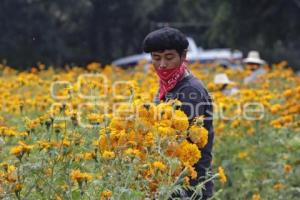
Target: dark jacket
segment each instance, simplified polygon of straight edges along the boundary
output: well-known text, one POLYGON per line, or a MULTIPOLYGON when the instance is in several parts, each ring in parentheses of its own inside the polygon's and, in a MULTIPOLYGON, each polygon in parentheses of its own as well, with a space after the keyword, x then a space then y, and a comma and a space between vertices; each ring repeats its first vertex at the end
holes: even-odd
MULTIPOLYGON (((211 171, 212 151, 214 136, 213 123, 212 116, 213 110, 212 101, 210 96, 207 91, 202 82, 190 73, 187 73, 183 79, 177 83, 175 87, 171 91, 166 94, 166 101, 173 99, 177 99, 183 103, 181 108, 189 118, 189 122, 191 123, 193 119, 197 116, 205 115, 204 126, 208 131, 208 142, 206 146, 201 150, 202 154, 201 158, 194 166, 198 174, 197 179, 190 181, 191 185, 197 185, 198 183, 203 181, 207 170, 211 171)), ((211 181, 205 185, 206 190, 203 190, 203 194, 208 197, 212 196, 213 190, 213 182, 211 181)), ((159 103, 158 95, 154 100, 155 103, 159 103)))

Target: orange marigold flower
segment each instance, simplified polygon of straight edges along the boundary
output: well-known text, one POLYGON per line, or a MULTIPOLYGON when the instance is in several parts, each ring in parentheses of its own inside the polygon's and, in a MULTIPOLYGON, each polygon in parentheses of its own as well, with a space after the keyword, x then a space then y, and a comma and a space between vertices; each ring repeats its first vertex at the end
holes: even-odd
POLYGON ((292 166, 288 164, 285 164, 284 167, 284 172, 286 173, 290 173, 292 170, 292 166))
POLYGON ((197 173, 194 167, 190 166, 187 166, 188 171, 189 175, 192 179, 196 179, 197 177, 197 173))
POLYGON ((100 200, 105 200, 112 196, 112 192, 109 190, 104 190, 101 194, 100 200))
POLYGON ((188 165, 193 166, 201 157, 201 153, 198 148, 196 144, 192 144, 185 140, 179 145, 179 147, 177 150, 177 154, 180 160, 184 165, 188 165))
POLYGON ((279 183, 274 184, 273 189, 278 190, 280 190, 284 188, 284 185, 282 183, 278 182, 279 183))

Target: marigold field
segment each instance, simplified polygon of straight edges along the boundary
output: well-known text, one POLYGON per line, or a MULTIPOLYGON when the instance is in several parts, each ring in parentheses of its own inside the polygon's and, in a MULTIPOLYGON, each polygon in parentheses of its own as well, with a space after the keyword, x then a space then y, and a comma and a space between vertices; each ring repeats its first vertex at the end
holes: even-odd
MULTIPOLYGON (((29 71, 17 71, 5 65, 0 65, 0 109, 0 199, 160 199, 167 199, 170 194, 184 192, 184 188, 189 188, 198 194, 203 184, 191 189, 187 183, 198 175, 193 166, 201 156, 201 148, 207 144, 207 131, 203 126, 203 117, 197 118, 189 128, 188 117, 180 110, 181 102, 175 100, 157 105, 152 103, 158 87, 158 79, 152 67, 146 72, 141 64, 134 69, 124 70, 110 66, 102 67, 97 63, 92 63, 85 67, 76 66, 57 69, 40 64, 29 71), (188 134, 193 143, 186 141, 188 134)), ((299 199, 300 193, 300 78, 288 67, 286 62, 271 65, 267 73, 248 85, 242 85, 242 79, 251 73, 247 70, 235 69, 224 69, 215 65, 194 63, 189 66, 193 74, 201 79, 211 93, 214 104, 214 121, 215 137, 213 149, 213 170, 207 176, 215 182, 214 199, 248 199, 252 200, 267 199, 299 199), (212 81, 216 73, 226 73, 231 80, 235 82, 231 87, 236 87, 240 90, 235 95, 225 96, 212 81)))

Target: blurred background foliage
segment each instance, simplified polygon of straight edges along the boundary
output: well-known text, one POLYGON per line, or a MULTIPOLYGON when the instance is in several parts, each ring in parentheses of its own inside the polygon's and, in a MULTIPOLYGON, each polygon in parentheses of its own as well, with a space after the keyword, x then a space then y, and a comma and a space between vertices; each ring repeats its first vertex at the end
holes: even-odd
POLYGON ((300 69, 300 19, 300 0, 209 0, 129 0, 123 1, 115 0, 0 0, 0 7, 0 60, 15 68, 22 69, 30 68, 40 62, 50 65, 61 66, 68 64, 77 64, 84 65, 92 61, 97 61, 107 65, 114 59, 128 55, 142 52, 141 44, 143 39, 148 32, 166 24, 178 28, 196 40, 197 44, 205 48, 217 48, 222 47, 240 49, 246 55, 248 51, 253 49, 260 51, 262 57, 270 63, 287 60, 294 69, 300 69))

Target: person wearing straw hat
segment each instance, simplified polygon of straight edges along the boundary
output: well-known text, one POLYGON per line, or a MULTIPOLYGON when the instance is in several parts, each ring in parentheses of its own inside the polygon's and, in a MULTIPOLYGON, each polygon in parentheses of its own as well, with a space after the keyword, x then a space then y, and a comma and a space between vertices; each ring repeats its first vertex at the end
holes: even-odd
POLYGON ((266 71, 263 67, 264 64, 266 64, 265 60, 261 59, 260 56, 259 52, 253 50, 249 52, 247 58, 244 59, 243 62, 245 65, 245 67, 246 69, 251 71, 252 73, 248 76, 244 78, 244 84, 247 84, 257 79, 258 76, 266 73, 266 71))
POLYGON ((236 88, 228 88, 229 85, 234 85, 235 83, 229 79, 227 75, 224 73, 219 73, 221 74, 216 74, 214 78, 214 83, 217 87, 218 86, 219 91, 226 95, 233 95, 237 93, 238 91, 238 89, 236 88))
MULTIPOLYGON (((143 42, 143 51, 151 54, 151 59, 156 73, 159 79, 159 88, 154 101, 157 104, 161 102, 165 102, 172 99, 177 99, 182 102, 181 110, 188 116, 190 125, 195 117, 204 116, 204 126, 208 131, 208 143, 201 149, 202 155, 198 162, 193 166, 197 172, 197 177, 190 180, 190 186, 196 186, 200 183, 206 181, 204 185, 206 187, 202 191, 202 197, 197 197, 197 199, 205 200, 212 196, 213 192, 213 182, 207 180, 207 171, 211 171, 212 151, 213 141, 214 135, 212 109, 212 100, 207 90, 202 82, 189 71, 186 59, 186 55, 189 43, 185 35, 177 29, 169 27, 165 27, 149 33, 145 38, 143 42)), ((193 195, 193 191, 187 190, 184 195, 179 197, 180 199, 184 199, 193 195)), ((171 194, 171 199, 178 197, 177 194, 171 194)))

